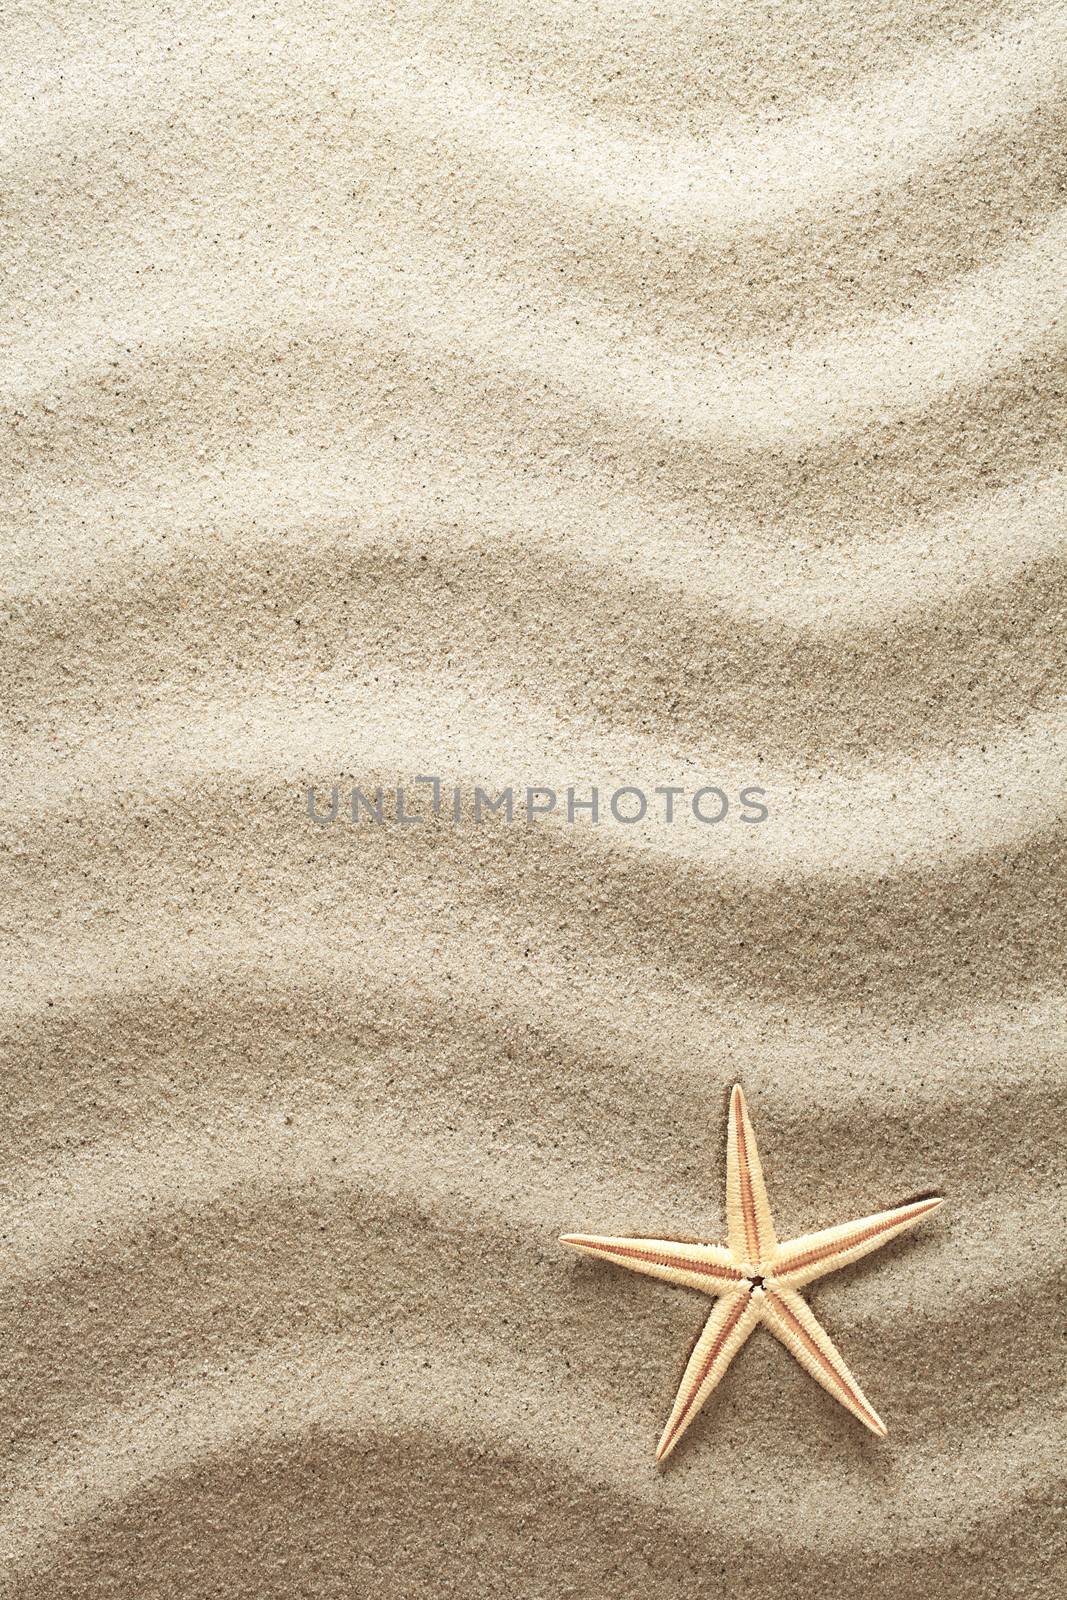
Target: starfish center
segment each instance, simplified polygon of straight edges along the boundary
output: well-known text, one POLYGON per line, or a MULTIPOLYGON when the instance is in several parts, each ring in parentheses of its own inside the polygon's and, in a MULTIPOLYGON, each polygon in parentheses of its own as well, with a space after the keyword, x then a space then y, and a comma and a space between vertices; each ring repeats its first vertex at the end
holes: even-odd
POLYGON ((752 1290, 759 1289, 763 1289, 765 1280, 763 1275, 758 1272, 752 1272, 746 1277, 745 1281, 752 1290))

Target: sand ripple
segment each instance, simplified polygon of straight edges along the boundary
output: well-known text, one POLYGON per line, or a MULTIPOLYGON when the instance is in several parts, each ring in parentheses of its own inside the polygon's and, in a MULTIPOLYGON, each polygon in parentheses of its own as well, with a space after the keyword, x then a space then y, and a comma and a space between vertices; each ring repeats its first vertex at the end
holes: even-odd
POLYGON ((1038 1595, 1056 1546, 1057 1281, 1064 1040, 1063 678, 1067 13, 1062 6, 846 4, 821 0, 752 9, 605 3, 177 5, 47 6, 5 20, 0 428, 5 456, 4 795, 3 1171, 0 1177, 0 1544, 13 1596, 716 1593, 743 1572, 752 1596, 1038 1595), (794 1233, 942 1186, 951 1200, 930 1229, 819 1289, 821 1311, 891 1427, 885 1444, 866 1439, 764 1341, 753 1341, 667 1475, 651 1453, 703 1303, 558 1256, 558 1230, 721 1232, 723 1092, 745 1080, 782 1229, 794 1233), (304 811, 304 787, 395 785, 431 771, 462 785, 761 784, 773 814, 759 829, 682 825, 317 828, 304 811))

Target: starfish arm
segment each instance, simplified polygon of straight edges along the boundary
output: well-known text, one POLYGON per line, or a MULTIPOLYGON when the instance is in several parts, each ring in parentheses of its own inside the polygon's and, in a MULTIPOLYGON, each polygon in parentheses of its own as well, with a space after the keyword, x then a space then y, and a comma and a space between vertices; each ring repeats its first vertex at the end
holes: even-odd
POLYGON ((715 1245, 637 1237, 624 1238, 567 1234, 560 1237, 561 1243, 586 1255, 604 1259, 638 1272, 715 1295, 723 1294, 737 1288, 742 1276, 726 1248, 715 1245))
POLYGON ((656 1449, 656 1460, 661 1461, 669 1455, 724 1374, 733 1358, 759 1320, 759 1312, 751 1293, 746 1286, 718 1300, 689 1359, 670 1415, 656 1449))
POLYGON ((735 1261, 753 1264, 769 1260, 777 1248, 773 1221, 755 1138, 740 1085, 735 1085, 731 1093, 727 1145, 727 1213, 729 1245, 735 1261))
POLYGON ((792 1240, 780 1246, 774 1267, 775 1280, 795 1290, 878 1249, 937 1210, 943 1202, 939 1196, 928 1198, 792 1240))
POLYGON ((831 1340, 801 1296, 793 1291, 779 1286, 764 1292, 763 1321, 815 1380, 875 1434, 884 1438, 886 1426, 870 1404, 831 1340))

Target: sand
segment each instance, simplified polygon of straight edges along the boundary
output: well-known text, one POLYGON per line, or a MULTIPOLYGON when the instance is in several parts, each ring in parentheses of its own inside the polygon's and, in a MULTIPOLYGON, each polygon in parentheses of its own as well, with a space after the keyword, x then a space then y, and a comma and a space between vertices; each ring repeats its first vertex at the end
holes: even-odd
POLYGON ((406 1596, 1044 1597, 1060 1586, 1064 870, 1064 162, 1067 13, 1056 7, 787 0, 747 7, 616 0, 136 6, 45 2, 3 17, 3 461, 4 964, 0 1211, 0 1584, 18 1600, 406 1596), (563 1252, 561 1230, 723 1236, 726 1093, 744 1082, 783 1237, 942 1190, 937 1219, 809 1293, 890 1431, 873 1439, 760 1332, 663 1470, 652 1455, 707 1301, 563 1252), (515 805, 474 820, 476 786, 515 805), (382 823, 348 807, 382 787, 382 823), (766 818, 744 822, 743 789, 761 792, 766 818))

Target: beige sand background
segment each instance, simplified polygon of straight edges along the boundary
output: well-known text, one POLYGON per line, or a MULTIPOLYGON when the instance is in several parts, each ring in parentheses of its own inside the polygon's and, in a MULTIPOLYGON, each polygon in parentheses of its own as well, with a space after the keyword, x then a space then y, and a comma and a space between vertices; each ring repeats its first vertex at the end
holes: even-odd
POLYGON ((0 1242, 0 1554, 18 1600, 340 1596, 1040 1596, 1061 1591, 1063 1055, 1063 348, 1066 11, 1029 2, 456 0, 450 5, 32 3, 3 12, 4 823, 3 1155, 0 1242), (663 1472, 652 1452, 707 1302, 560 1251, 560 1229, 722 1235, 725 1092, 745 1082, 783 1235, 833 1223, 940 1186, 951 1203, 921 1231, 811 1293, 889 1429, 885 1443, 868 1436, 761 1333, 663 1472), (766 824, 316 826, 303 787, 404 782, 428 772, 458 783, 765 785, 766 824))

